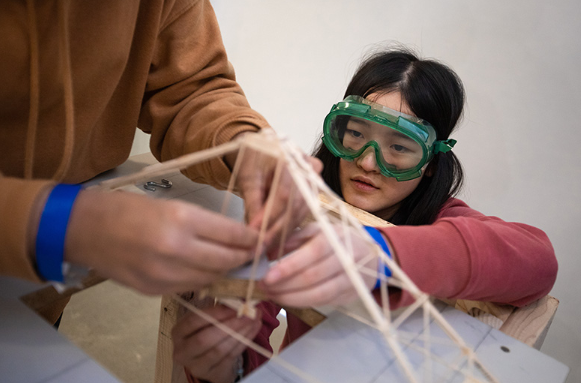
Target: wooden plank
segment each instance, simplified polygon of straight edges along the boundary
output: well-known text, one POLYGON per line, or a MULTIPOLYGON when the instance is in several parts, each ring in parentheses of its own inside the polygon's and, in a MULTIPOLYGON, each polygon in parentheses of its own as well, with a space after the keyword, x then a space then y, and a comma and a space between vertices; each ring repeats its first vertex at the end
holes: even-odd
POLYGON ((87 277, 83 279, 79 286, 69 288, 60 293, 51 285, 21 297, 21 301, 33 310, 38 312, 60 300, 72 296, 73 294, 100 283, 107 279, 97 275, 94 271, 90 271, 87 277))
POLYGON ((301 308, 283 307, 286 312, 291 314, 298 318, 306 324, 312 327, 316 326, 325 320, 327 317, 318 311, 311 308, 301 308))
MULTIPOLYGON (((249 280, 245 279, 222 279, 201 290, 200 295, 202 298, 208 296, 216 298, 246 298, 246 294, 249 286, 249 280)), ((260 290, 259 286, 256 286, 251 297, 252 300, 266 300, 267 298, 266 294, 260 290)))
POLYGON ((551 296, 546 296, 526 306, 515 309, 513 313, 509 316, 505 323, 501 326, 500 331, 534 348, 540 350, 553 319, 559 304, 559 300, 551 296))
MULTIPOLYGON (((188 312, 183 306, 169 295, 163 295, 161 302, 160 317, 156 358, 155 374, 154 383, 187 383, 187 379, 184 367, 178 364, 173 362, 173 342, 171 334, 173 328, 179 319, 188 312)), ((215 300, 202 297, 199 293, 190 292, 181 294, 182 298, 199 308, 211 306, 215 300)))
POLYGON ((173 344, 171 332, 179 317, 181 305, 168 295, 162 296, 160 315, 159 329, 154 383, 185 383, 187 380, 183 366, 173 362, 173 344))
MULTIPOLYGON (((395 226, 389 222, 378 217, 364 210, 358 208, 345 202, 342 202, 350 214, 358 220, 363 225, 376 227, 395 226)), ((330 199, 326 195, 320 194, 319 199, 324 207, 333 215, 340 218, 339 211, 333 205, 330 199)))
MULTIPOLYGON (((202 290, 202 296, 209 296, 219 298, 246 298, 246 292, 250 281, 243 279, 224 279, 214 283, 206 289, 202 290)), ((282 307, 288 312, 294 315, 310 326, 314 327, 323 321, 326 317, 326 316, 311 308, 304 308, 282 307)), ((266 295, 256 286, 251 299, 254 300, 267 300, 266 295)))
POLYGON ((459 299, 459 300, 440 299, 447 304, 476 318, 482 322, 498 330, 515 310, 515 306, 505 305, 500 305, 489 302, 485 302, 459 299))

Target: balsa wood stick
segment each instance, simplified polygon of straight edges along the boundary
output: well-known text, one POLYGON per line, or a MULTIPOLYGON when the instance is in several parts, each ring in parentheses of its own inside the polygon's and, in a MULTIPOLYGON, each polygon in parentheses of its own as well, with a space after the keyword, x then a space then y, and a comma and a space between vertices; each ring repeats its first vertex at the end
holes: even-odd
POLYGON ((291 222, 291 217, 292 209, 294 201, 295 188, 291 186, 291 189, 289 193, 289 198, 283 220, 283 225, 281 237, 277 254, 277 260, 280 260, 282 256, 284 251, 284 247, 287 237, 289 226, 290 220, 291 222))
POLYGON ((163 175, 175 170, 181 170, 197 163, 226 155, 239 149, 240 145, 240 141, 234 141, 206 150, 185 155, 172 160, 161 163, 150 165, 135 173, 104 181, 90 188, 110 189, 114 189, 135 183, 147 178, 151 178, 163 175))
POLYGON ((221 210, 221 215, 226 215, 227 210, 229 205, 237 177, 241 167, 243 160, 246 148, 244 145, 241 145, 237 157, 236 161, 234 165, 227 189, 227 192, 224 199, 221 210))
POLYGON ((279 160, 276 167, 274 177, 268 198, 267 199, 265 210, 259 234, 258 242, 251 270, 247 294, 247 301, 249 301, 254 289, 257 266, 264 249, 264 241, 269 220, 278 187, 283 167, 283 161, 279 160))
POLYGON ((423 322, 424 330, 423 334, 425 337, 423 344, 423 351, 425 358, 424 379, 425 383, 432 383, 432 372, 433 370, 431 354, 430 329, 430 316, 428 310, 423 310, 423 322))

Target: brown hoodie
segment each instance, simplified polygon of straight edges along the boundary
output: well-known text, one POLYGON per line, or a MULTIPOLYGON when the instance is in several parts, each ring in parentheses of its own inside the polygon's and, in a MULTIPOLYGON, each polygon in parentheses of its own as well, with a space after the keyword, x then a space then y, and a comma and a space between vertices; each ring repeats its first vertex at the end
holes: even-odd
MULTIPOLYGON (((224 143, 240 132, 257 130, 267 126, 265 119, 250 108, 227 59, 214 13, 208 1, 200 0, 88 1, 27 0, 0 1, 0 185, 0 273, 36 281, 40 279, 35 271, 33 250, 27 246, 27 239, 35 236, 44 194, 55 182, 80 183, 123 163, 129 155, 136 127, 151 134, 150 151, 161 161, 224 143)), ((230 173, 224 162, 218 160, 189 168, 185 174, 196 181, 224 188, 230 173)))

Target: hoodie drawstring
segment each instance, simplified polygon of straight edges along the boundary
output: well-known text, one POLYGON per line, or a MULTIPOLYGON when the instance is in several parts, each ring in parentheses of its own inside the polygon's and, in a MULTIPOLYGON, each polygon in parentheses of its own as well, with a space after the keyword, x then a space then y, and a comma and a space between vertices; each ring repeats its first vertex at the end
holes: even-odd
POLYGON ((35 147, 39 108, 39 65, 38 38, 36 22, 36 18, 34 10, 34 0, 27 0, 27 13, 30 41, 30 104, 25 154, 24 176, 27 180, 33 178, 33 168, 35 147))
POLYGON ((63 80, 64 90, 65 112, 65 142, 63 154, 60 164, 53 178, 59 181, 63 179, 69 167, 73 152, 74 136, 74 110, 73 97, 72 74, 70 55, 70 47, 69 40, 67 11, 68 11, 69 0, 63 0, 59 2, 59 19, 61 31, 60 55, 63 67, 63 80))

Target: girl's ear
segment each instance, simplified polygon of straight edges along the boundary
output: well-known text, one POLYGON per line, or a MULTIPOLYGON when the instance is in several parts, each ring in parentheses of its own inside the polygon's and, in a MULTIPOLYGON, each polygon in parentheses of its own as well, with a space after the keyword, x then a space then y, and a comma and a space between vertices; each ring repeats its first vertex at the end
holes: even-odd
POLYGON ((424 176, 429 177, 433 176, 436 170, 436 161, 434 161, 432 160, 427 166, 424 172, 424 176))

